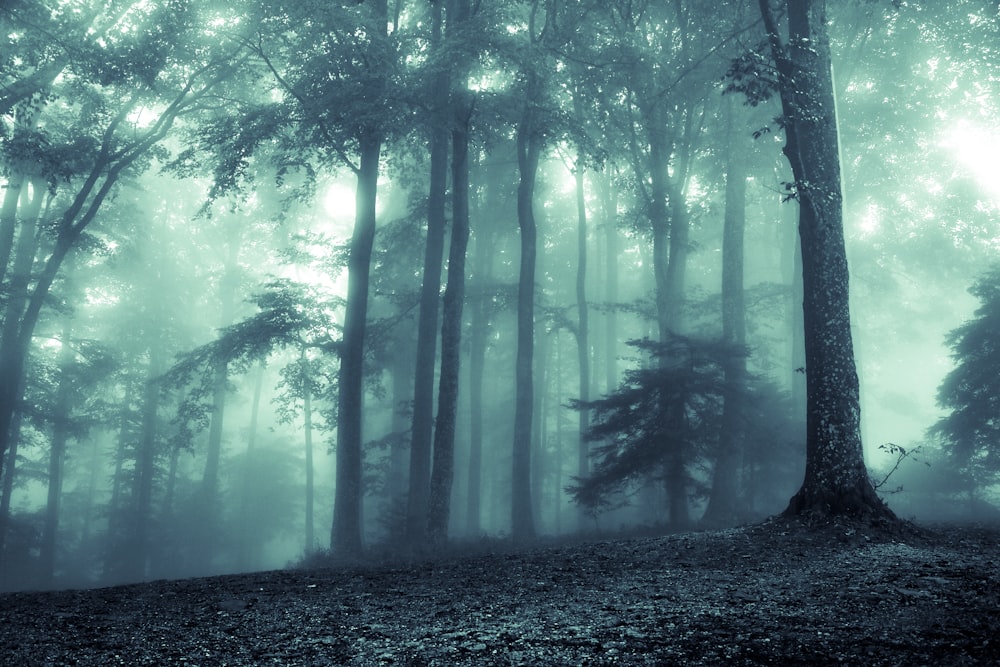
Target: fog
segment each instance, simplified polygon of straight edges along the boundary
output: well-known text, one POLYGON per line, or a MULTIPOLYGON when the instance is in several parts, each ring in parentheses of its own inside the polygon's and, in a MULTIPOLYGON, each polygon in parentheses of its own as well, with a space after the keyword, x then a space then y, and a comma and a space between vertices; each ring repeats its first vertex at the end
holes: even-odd
MULTIPOLYGON (((16 2, 3 6, 0 255, 2 276, 0 589, 62 588, 268 569, 326 558, 422 553, 494 539, 533 544, 536 540, 734 526, 781 513, 802 484, 806 461, 806 379, 798 192, 785 153, 787 124, 756 3, 579 3, 348 3, 317 9, 193 1, 182 10, 154 0, 114 12, 100 3, 16 2), (727 444, 736 494, 723 511, 707 515, 727 444)), ((949 375, 965 361, 994 377, 1000 370, 953 333, 995 307, 1000 157, 995 4, 964 0, 950 3, 831 3, 829 22, 854 357, 860 382, 861 438, 873 486, 898 517, 920 521, 971 521, 997 518, 995 417, 968 406, 997 404, 996 382, 949 375)))

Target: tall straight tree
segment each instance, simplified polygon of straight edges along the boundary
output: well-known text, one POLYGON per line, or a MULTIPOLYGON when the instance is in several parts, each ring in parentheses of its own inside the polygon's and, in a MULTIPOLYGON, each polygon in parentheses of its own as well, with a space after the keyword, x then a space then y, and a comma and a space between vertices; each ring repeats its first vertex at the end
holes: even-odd
POLYGON ((788 36, 783 40, 777 13, 770 0, 759 0, 758 4, 777 71, 786 139, 784 150, 795 178, 795 194, 799 203, 799 233, 802 255, 804 337, 806 357, 807 409, 806 468, 804 482, 785 510, 788 515, 811 513, 895 518, 876 494, 864 463, 860 426, 859 382, 854 356, 849 305, 849 277, 844 238, 838 131, 832 78, 825 0, 784 0, 788 36))
MULTIPOLYGON (((432 105, 430 112, 430 178, 427 211, 427 231, 420 301, 411 433, 409 491, 407 511, 407 534, 411 545, 424 542, 427 527, 433 433, 434 383, 440 291, 445 230, 449 138, 448 97, 450 78, 449 65, 439 63, 430 85, 429 97, 432 105)), ((432 0, 432 41, 439 58, 443 58, 443 0, 432 0)))
POLYGON ((319 162, 348 168, 356 178, 354 223, 347 253, 347 290, 336 392, 336 477, 330 548, 348 557, 360 553, 362 545, 363 382, 371 268, 377 216, 376 204, 383 142, 395 125, 390 116, 393 112, 391 73, 396 64, 394 47, 390 46, 388 0, 374 0, 362 3, 328 3, 320 7, 309 4, 266 3, 258 25, 273 32, 258 36, 252 48, 285 94, 283 103, 250 103, 250 114, 237 127, 221 124, 223 132, 215 143, 227 144, 240 155, 262 144, 261 137, 284 137, 284 123, 291 122, 294 137, 288 145, 276 140, 269 144, 283 152, 277 163, 301 165, 302 156, 315 151, 319 162))
MULTIPOLYGON (((458 402, 462 320, 465 297, 466 255, 470 230, 469 209, 469 139, 472 104, 465 76, 457 77, 451 96, 452 141, 452 231, 449 251, 447 284, 445 289, 441 332, 442 344, 437 421, 434 440, 428 527, 431 538, 438 542, 447 538, 454 470, 454 452, 458 402)), ((460 31, 469 20, 470 8, 469 0, 451 0, 448 9, 448 28, 450 34, 460 31)))
POLYGON ((547 3, 541 27, 537 24, 541 0, 532 0, 528 9, 527 38, 530 42, 521 65, 521 73, 524 83, 524 95, 516 135, 516 147, 519 178, 517 197, 517 213, 520 236, 520 258, 516 315, 515 408, 512 459, 511 533, 514 540, 529 540, 535 537, 531 487, 532 422, 534 387, 533 369, 534 357, 534 318, 537 245, 537 227, 534 212, 534 195, 539 162, 545 139, 545 128, 541 113, 544 81, 540 65, 545 60, 541 50, 555 10, 552 2, 547 3))
MULTIPOLYGON (((344 318, 340 368, 338 373, 337 418, 336 483, 330 547, 336 552, 347 555, 359 554, 362 547, 362 428, 364 357, 372 252, 376 227, 376 207, 379 167, 384 131, 377 119, 366 119, 357 128, 356 206, 354 227, 349 245, 347 299, 344 318)), ((386 0, 373 0, 366 30, 371 36, 372 50, 383 49, 388 37, 388 13, 386 0)), ((385 72, 372 70, 365 84, 374 88, 373 93, 380 94, 384 85, 385 72)), ((372 54, 375 68, 382 59, 378 54, 372 54)))
POLYGON ((727 134, 727 159, 722 259, 722 288, 721 292, 723 341, 737 349, 725 358, 723 370, 725 376, 722 421, 717 454, 714 467, 711 494, 702 520, 719 524, 732 524, 738 517, 739 467, 742 452, 743 402, 747 372, 745 356, 740 353, 746 342, 746 314, 744 292, 744 234, 746 214, 746 166, 745 155, 749 150, 746 130, 735 123, 736 111, 733 98, 729 96, 724 103, 727 134))

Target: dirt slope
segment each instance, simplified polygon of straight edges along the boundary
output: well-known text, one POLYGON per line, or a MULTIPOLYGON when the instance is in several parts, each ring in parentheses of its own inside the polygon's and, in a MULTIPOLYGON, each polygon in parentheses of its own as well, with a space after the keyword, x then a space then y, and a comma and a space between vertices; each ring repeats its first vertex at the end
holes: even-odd
POLYGON ((0 595, 0 664, 17 666, 50 665, 664 665, 959 665, 1000 664, 1000 530, 993 528, 940 528, 924 533, 878 531, 845 523, 814 528, 774 521, 746 528, 547 548, 521 553, 482 555, 406 565, 273 572, 82 591, 0 595))

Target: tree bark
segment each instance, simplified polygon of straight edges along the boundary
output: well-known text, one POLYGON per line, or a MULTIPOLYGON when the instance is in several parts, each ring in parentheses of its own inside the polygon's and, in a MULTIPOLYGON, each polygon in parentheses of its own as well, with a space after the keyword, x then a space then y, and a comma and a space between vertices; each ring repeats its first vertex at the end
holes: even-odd
POLYGON ((779 86, 786 131, 784 152, 792 168, 799 205, 799 233, 802 252, 804 337, 806 357, 807 411, 806 470, 803 485, 790 502, 785 515, 808 514, 895 518, 874 491, 865 466, 860 431, 859 383, 853 349, 849 303, 849 277, 843 231, 841 181, 836 118, 830 66, 830 49, 826 26, 826 4, 824 0, 787 0, 788 39, 784 44, 768 0, 758 1, 779 75, 779 86))

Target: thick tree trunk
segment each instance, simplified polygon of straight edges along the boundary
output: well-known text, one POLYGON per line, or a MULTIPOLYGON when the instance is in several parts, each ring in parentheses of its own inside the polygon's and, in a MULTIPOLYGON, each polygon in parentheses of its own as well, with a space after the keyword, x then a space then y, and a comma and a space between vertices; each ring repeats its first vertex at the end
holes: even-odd
POLYGON ((782 44, 776 21, 767 0, 760 0, 760 8, 780 76, 780 90, 786 130, 785 154, 792 168, 799 205, 799 232, 802 251, 804 340, 806 357, 807 415, 806 470, 802 487, 791 500, 786 514, 806 514, 893 517, 892 513, 876 495, 864 463, 860 429, 859 384, 854 357, 849 306, 849 278, 843 231, 841 182, 837 131, 824 0, 787 0, 788 41, 782 44))
MULTIPOLYGON (((407 536, 411 545, 420 545, 425 541, 428 518, 434 414, 434 384, 441 277, 446 219, 445 214, 446 205, 449 137, 446 111, 449 88, 448 70, 442 67, 432 86, 432 97, 437 106, 432 112, 432 126, 430 144, 430 177, 427 218, 427 229, 420 303, 411 436, 409 491, 407 514, 407 536)), ((442 39, 442 0, 436 0, 433 4, 432 40, 438 48, 442 39)))
POLYGON ((356 204, 356 219, 349 250, 347 300, 344 319, 338 387, 338 434, 336 456, 336 485, 330 547, 338 554, 352 556, 360 554, 362 547, 362 453, 363 431, 362 426, 364 355, 371 261, 376 224, 376 201, 381 138, 373 127, 360 137, 360 165, 357 177, 356 204))

